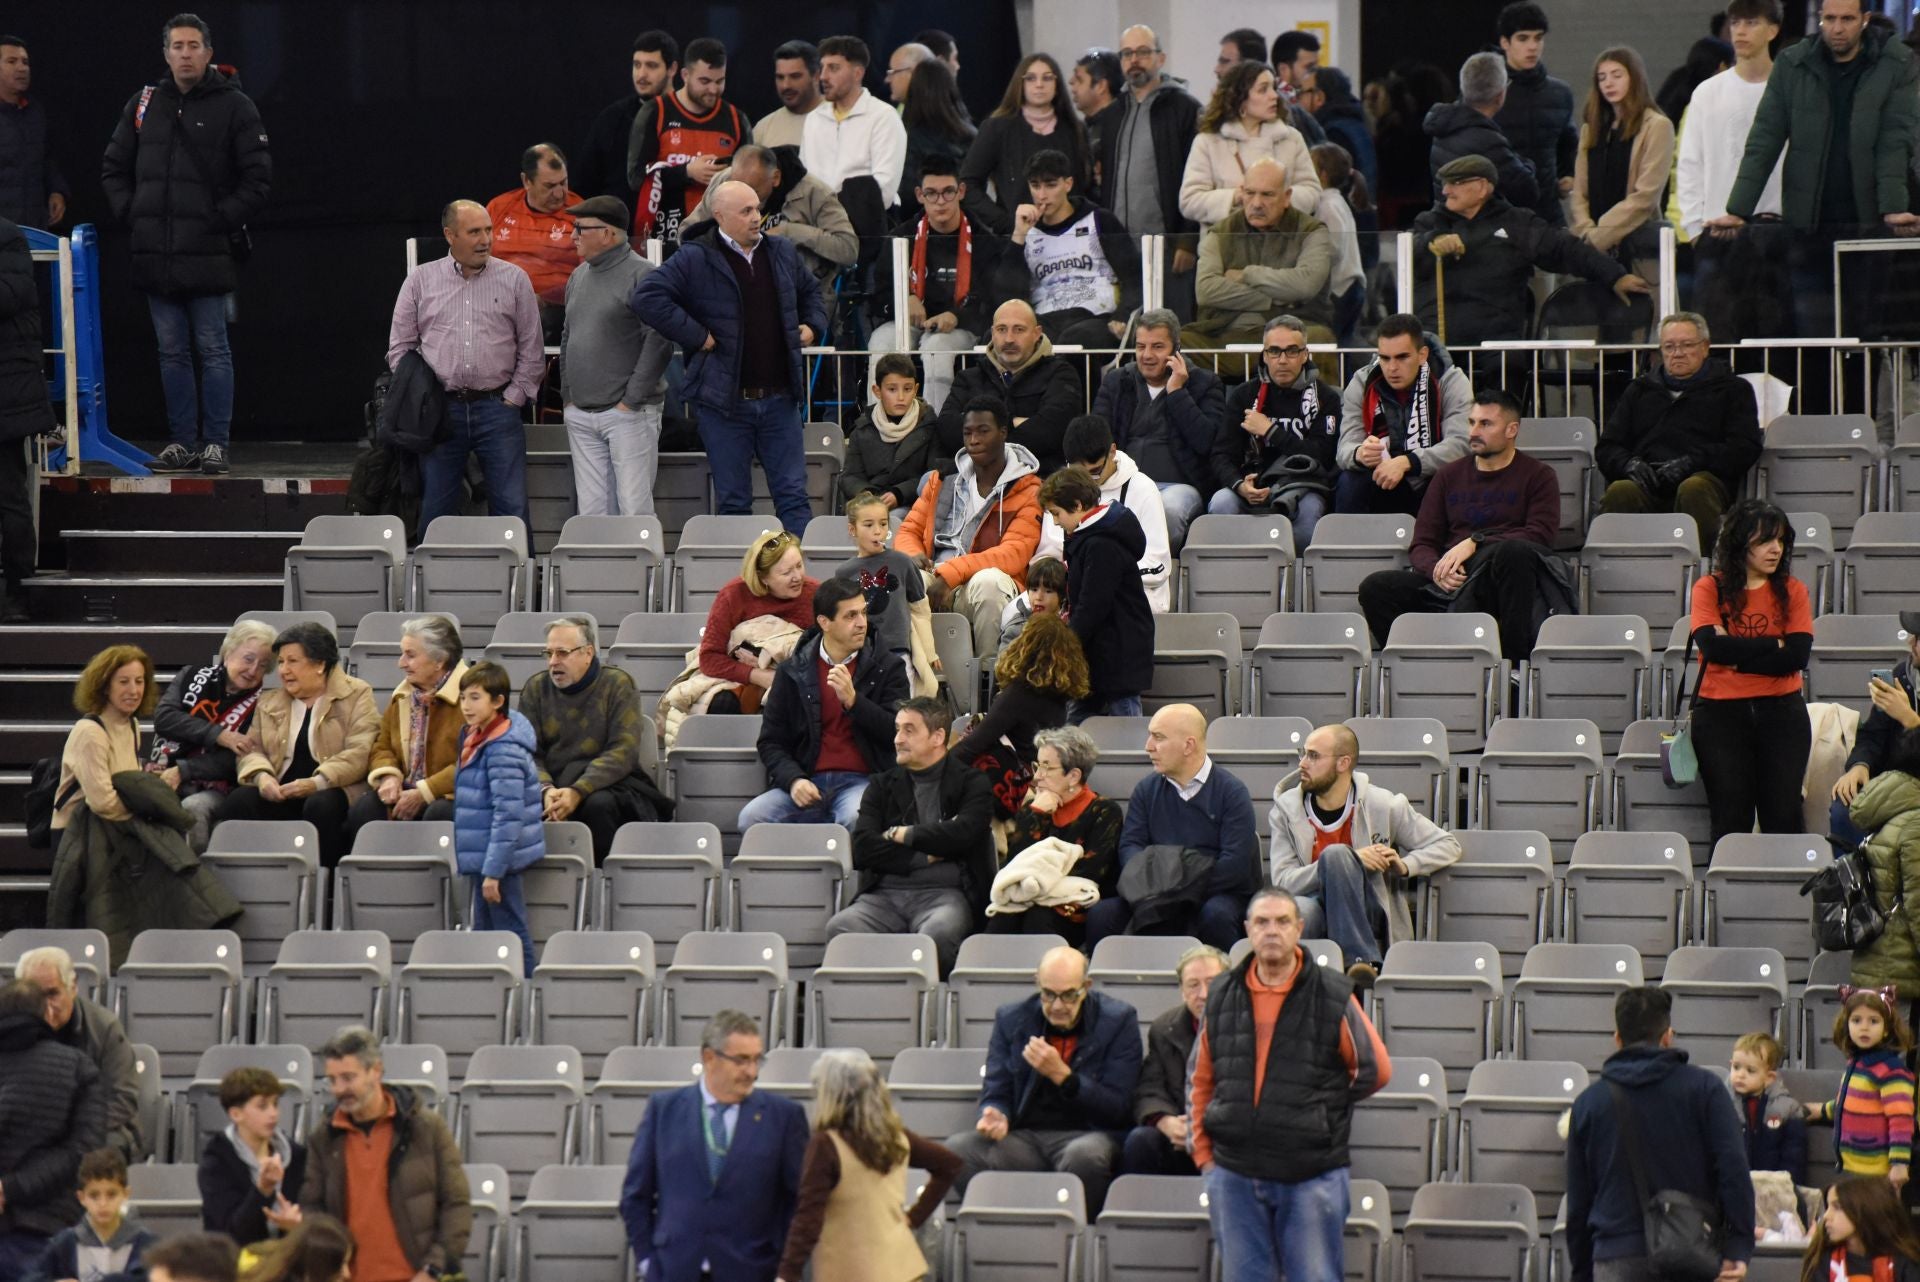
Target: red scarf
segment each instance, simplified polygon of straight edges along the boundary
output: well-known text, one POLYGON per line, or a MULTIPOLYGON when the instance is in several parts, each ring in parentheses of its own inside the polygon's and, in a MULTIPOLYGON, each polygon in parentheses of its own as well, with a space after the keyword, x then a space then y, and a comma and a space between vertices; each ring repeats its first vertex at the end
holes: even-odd
MULTIPOLYGON (((1861 1275, 1848 1273, 1846 1265, 1847 1253, 1844 1246, 1833 1251, 1830 1257, 1829 1276, 1831 1282, 1857 1282, 1861 1275)), ((1894 1282, 1894 1259, 1889 1256, 1875 1256, 1872 1261, 1870 1282, 1894 1282)))
MULTIPOLYGON (((970 219, 963 214, 959 227, 954 300, 957 306, 970 296, 972 243, 970 219)), ((925 299, 927 266, 926 250, 930 227, 928 219, 924 213, 917 223, 910 267, 910 292, 917 298, 925 299)))
POLYGON ((510 726, 510 718, 504 710, 477 733, 471 726, 464 733, 458 761, 459 768, 465 768, 482 747, 506 734, 510 726))

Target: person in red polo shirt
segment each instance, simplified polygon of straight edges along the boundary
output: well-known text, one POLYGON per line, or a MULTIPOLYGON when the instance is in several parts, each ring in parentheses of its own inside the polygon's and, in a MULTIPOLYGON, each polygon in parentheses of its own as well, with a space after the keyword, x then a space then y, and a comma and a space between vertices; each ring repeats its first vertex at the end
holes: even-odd
POLYGON ((521 157, 521 186, 492 198, 486 208, 494 226, 492 256, 517 265, 529 275, 539 303, 545 344, 557 345, 565 312, 565 289, 568 278, 581 261, 573 239, 575 216, 568 210, 582 199, 569 188, 567 158, 551 143, 535 143, 521 157))

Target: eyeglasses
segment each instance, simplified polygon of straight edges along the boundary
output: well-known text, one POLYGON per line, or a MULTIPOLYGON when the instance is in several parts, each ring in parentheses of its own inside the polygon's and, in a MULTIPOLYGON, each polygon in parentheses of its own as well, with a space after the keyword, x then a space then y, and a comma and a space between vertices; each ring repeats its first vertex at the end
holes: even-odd
POLYGON ((763 1066, 766 1061, 767 1057, 764 1053, 753 1055, 737 1055, 715 1050, 713 1053, 718 1057, 742 1068, 752 1067, 757 1069, 763 1066))
POLYGON ((558 659, 564 659, 583 650, 589 650, 593 647, 586 645, 582 645, 568 648, 547 648, 542 651, 545 658, 550 661, 558 659))
POLYGON ((1308 354, 1309 348, 1297 344, 1283 347, 1270 346, 1264 347, 1264 355, 1271 358, 1285 358, 1292 359, 1302 357, 1308 354))
POLYGON ((958 199, 960 195, 959 188, 932 189, 922 188, 918 189, 918 193, 923 200, 930 203, 947 203, 958 199))
POLYGON ((1075 1004, 1084 998, 1088 991, 1087 986, 1083 985, 1063 992, 1057 992, 1044 988, 1038 990, 1042 1006, 1053 1005, 1067 1006, 1075 1004))
POLYGON ((1680 355, 1699 347, 1706 346, 1706 340, 1692 340, 1663 343, 1660 347, 1661 352, 1666 355, 1680 355))
POLYGON ((1136 48, 1122 48, 1117 51, 1121 60, 1147 59, 1161 51, 1156 47, 1138 47, 1136 48))
POLYGON ((899 75, 910 75, 915 68, 911 66, 898 68, 890 68, 884 73, 888 77, 899 75))

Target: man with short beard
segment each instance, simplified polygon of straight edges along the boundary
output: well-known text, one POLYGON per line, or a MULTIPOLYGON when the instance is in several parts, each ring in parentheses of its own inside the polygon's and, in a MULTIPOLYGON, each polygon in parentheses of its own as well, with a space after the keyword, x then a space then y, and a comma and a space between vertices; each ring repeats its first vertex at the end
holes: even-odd
POLYGON ((806 40, 792 40, 778 47, 774 53, 774 80, 776 93, 782 105, 761 118, 754 126, 753 141, 761 147, 801 146, 806 119, 823 101, 819 86, 821 56, 817 47, 806 40))
MULTIPOLYGON (((939 443, 938 456, 948 460, 961 451, 963 419, 968 406, 980 396, 993 396, 1005 404, 1010 414, 1010 441, 1031 450, 1038 474, 1049 474, 1063 463, 1062 444, 1066 427, 1085 407, 1083 388, 1077 367, 1065 357, 1054 354, 1031 303, 1013 298, 994 311, 986 358, 959 369, 936 426, 939 443)), ((942 473, 952 470, 943 463, 942 473)))
POLYGON ((631 61, 632 92, 605 107, 596 118, 579 153, 580 171, 576 176, 576 188, 585 198, 609 194, 621 200, 629 210, 635 209, 635 191, 627 176, 627 150, 633 122, 643 106, 670 88, 679 68, 679 44, 669 33, 657 29, 643 32, 633 41, 631 61))
POLYGON ((693 211, 735 150, 751 137, 745 113, 722 98, 727 82, 727 51, 720 41, 702 36, 686 46, 680 87, 646 102, 636 114, 628 141, 627 180, 636 192, 634 237, 642 241, 655 237, 677 244, 683 219, 693 211))
POLYGON ((24 227, 45 229, 63 222, 70 191, 50 149, 45 107, 37 97, 28 97, 31 75, 29 51, 18 36, 0 36, 0 159, 0 217, 24 227))

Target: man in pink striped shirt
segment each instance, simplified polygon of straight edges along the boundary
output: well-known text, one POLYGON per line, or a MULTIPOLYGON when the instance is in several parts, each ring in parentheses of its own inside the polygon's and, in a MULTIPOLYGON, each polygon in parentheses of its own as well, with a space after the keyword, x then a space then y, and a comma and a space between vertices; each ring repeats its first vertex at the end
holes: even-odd
POLYGON ((483 205, 456 199, 443 210, 442 227, 450 248, 449 257, 422 264, 410 272, 399 294, 391 324, 387 361, 394 368, 406 352, 417 349, 447 392, 445 435, 422 457, 422 529, 437 516, 458 514, 467 457, 476 454, 482 463, 491 515, 529 519, 523 410, 537 394, 544 366, 539 308, 530 279, 523 269, 492 256, 493 224, 483 205))

